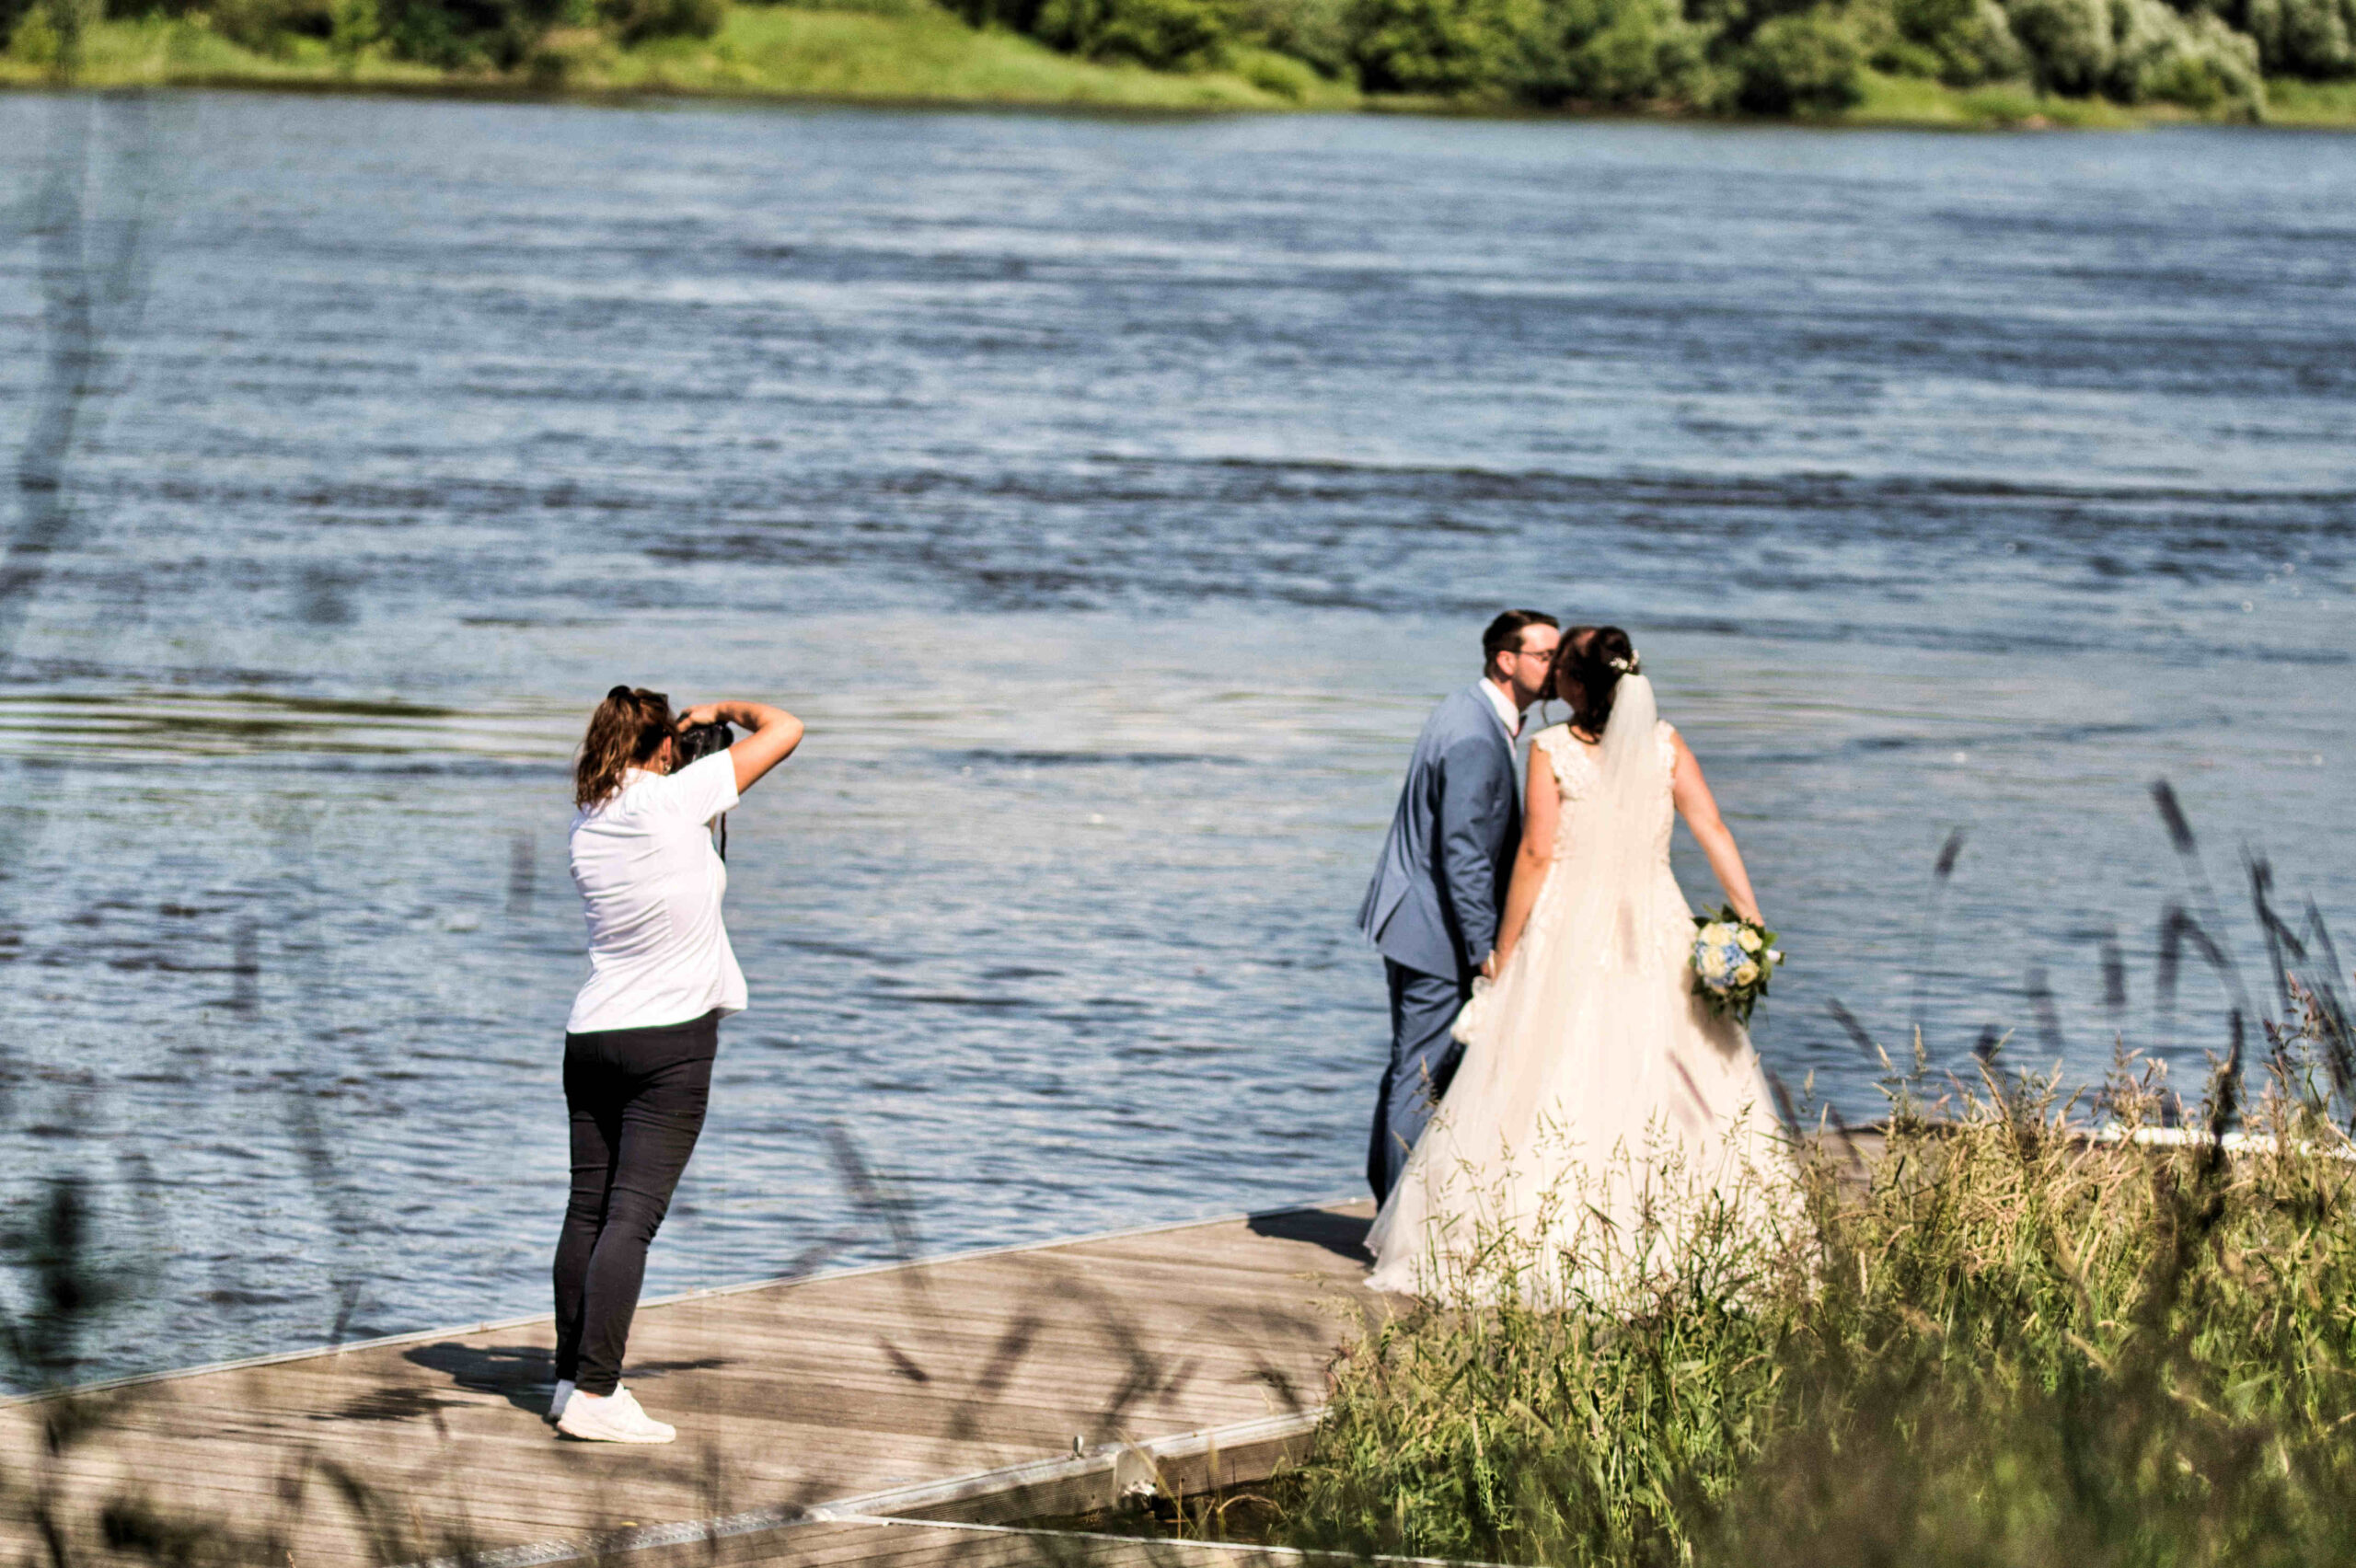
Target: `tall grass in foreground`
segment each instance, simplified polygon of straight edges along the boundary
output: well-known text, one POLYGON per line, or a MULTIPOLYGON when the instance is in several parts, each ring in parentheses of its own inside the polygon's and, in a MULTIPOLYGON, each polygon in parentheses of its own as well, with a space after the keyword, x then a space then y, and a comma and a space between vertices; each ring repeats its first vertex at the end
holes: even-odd
MULTIPOLYGON (((2095 1136, 2083 1103, 2061 1101, 2051 1082, 2007 1080, 1991 1069, 1980 1090, 1926 1105, 1920 1073, 1891 1083, 1893 1114, 1880 1158, 1861 1161, 1843 1135, 1819 1141, 1803 1170, 1813 1234, 1769 1237, 1704 1229, 1633 1311, 1536 1310, 1517 1302, 1427 1301, 1393 1320, 1344 1359, 1313 1456, 1285 1489, 1285 1538, 1298 1544, 1519 1563, 2283 1563, 2356 1559, 2356 1166, 2320 1084, 2346 1040, 2337 1000, 2294 990, 2297 1021, 2275 1030, 2264 1093, 2241 1114, 2238 1047, 2212 1080, 2201 1125, 2216 1133, 2241 1121, 2258 1138, 2152 1147, 2115 1136, 2178 1120, 2160 1071, 2123 1057, 2096 1102, 2109 1136, 2095 1136)), ((1496 1268, 1527 1268, 1502 1250, 1496 1268)))

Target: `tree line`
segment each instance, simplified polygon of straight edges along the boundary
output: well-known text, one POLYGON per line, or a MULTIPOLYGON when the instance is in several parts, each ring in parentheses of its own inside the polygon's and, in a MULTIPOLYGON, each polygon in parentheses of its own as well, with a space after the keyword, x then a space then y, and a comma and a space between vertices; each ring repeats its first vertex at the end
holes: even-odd
POLYGON ((2009 81, 2062 96, 2100 96, 2121 103, 2170 102, 2202 110, 2257 106, 2268 75, 2326 78, 2356 75, 2356 0, 956 0, 971 23, 1011 27, 1070 52, 1171 69, 1228 63, 1254 50, 1288 57, 1369 91, 1483 98, 1538 108, 1664 106, 1768 114, 1838 110, 1861 101, 1865 69, 1964 87, 2009 81))
MULTIPOLYGON (((1367 91, 1537 108, 1650 108, 1769 114, 1831 112, 1861 101, 1867 69, 1961 87, 2013 82, 2047 93, 2221 111, 2257 110, 2269 75, 2327 78, 2356 75, 2356 0, 942 0, 974 27, 1008 29, 1074 55, 1172 71, 1231 68, 1273 89, 1300 94, 1319 76, 1367 91)), ((556 27, 596 28, 626 45, 668 36, 710 37, 722 26, 726 0, 0 0, 0 40, 28 26, 75 27, 84 16, 202 15, 213 28, 246 46, 276 52, 308 36, 348 56, 366 49, 445 68, 517 70, 556 27)))

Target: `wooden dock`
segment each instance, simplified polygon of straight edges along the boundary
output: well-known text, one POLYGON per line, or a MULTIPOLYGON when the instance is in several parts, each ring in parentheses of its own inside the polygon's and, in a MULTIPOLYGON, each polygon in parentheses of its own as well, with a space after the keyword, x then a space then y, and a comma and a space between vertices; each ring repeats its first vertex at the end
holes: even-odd
POLYGON ((146 1378, 0 1407, 0 1533, 20 1559, 44 1558, 43 1519, 64 1533, 77 1561, 241 1562, 305 1568, 470 1562, 491 1568, 594 1560, 642 1568, 693 1562, 926 1564, 1226 1562, 1261 1553, 1008 1529, 1011 1520, 1104 1505, 1126 1491, 1258 1478, 1309 1429, 1333 1353, 1380 1304, 1364 1289, 1361 1244, 1371 1204, 1332 1205, 692 1294, 641 1309, 625 1376, 652 1412, 681 1429, 671 1447, 630 1447, 562 1440, 541 1419, 552 1374, 549 1319, 483 1326, 146 1378))

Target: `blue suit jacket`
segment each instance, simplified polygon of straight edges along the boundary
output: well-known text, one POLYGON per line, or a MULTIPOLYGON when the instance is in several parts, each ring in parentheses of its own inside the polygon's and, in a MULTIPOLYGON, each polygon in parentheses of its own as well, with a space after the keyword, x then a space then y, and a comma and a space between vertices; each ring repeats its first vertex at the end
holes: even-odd
POLYGON ((1359 911, 1358 927, 1388 959, 1421 972, 1464 982, 1486 958, 1495 943, 1520 820, 1513 744, 1477 683, 1445 699, 1428 720, 1416 744, 1381 858, 1359 911))

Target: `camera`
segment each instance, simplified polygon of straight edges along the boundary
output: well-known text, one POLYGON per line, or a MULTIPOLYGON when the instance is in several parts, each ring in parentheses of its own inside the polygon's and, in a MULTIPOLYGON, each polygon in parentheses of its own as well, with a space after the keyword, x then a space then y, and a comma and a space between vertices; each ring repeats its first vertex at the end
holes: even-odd
POLYGON ((731 726, 723 720, 707 723, 687 726, 678 732, 674 742, 675 768, 682 768, 704 757, 729 748, 735 737, 731 726))

